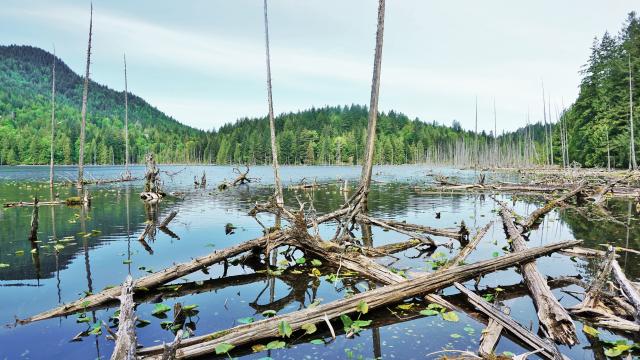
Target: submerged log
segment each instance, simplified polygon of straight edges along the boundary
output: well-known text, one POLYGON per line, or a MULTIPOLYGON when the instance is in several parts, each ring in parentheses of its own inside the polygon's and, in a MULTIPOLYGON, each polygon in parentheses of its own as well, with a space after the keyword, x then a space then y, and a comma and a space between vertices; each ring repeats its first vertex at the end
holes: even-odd
POLYGON ((402 229, 389 224, 390 223, 384 221, 372 218, 363 214, 358 214, 356 218, 360 221, 368 223, 381 227, 385 229, 394 231, 408 236, 411 238, 417 239, 426 244, 432 246, 436 246, 435 242, 429 237, 423 236, 414 232, 402 229))
MULTIPOLYGON (((188 358, 208 354, 214 352, 216 346, 222 343, 229 343, 235 346, 245 345, 259 340, 278 336, 278 324, 285 320, 294 331, 299 330, 304 324, 318 324, 324 322, 324 317, 333 318, 356 311, 359 302, 366 302, 369 308, 373 309, 400 301, 406 298, 430 292, 448 286, 457 281, 464 281, 491 272, 499 270, 552 253, 562 248, 574 246, 581 241, 568 241, 525 250, 496 258, 475 263, 456 267, 440 272, 403 281, 358 294, 348 298, 267 319, 225 330, 184 340, 176 354, 176 358, 188 358)), ((141 349, 137 354, 153 359, 157 359, 162 350, 160 346, 141 349)))
POLYGON ((161 222, 158 226, 160 228, 166 228, 169 224, 175 217, 178 213, 178 211, 174 210, 172 210, 169 215, 166 216, 161 222))
POLYGON ((137 340, 135 328, 136 319, 134 309, 135 304, 133 300, 133 281, 131 276, 129 275, 122 286, 122 291, 120 297, 121 306, 120 307, 120 313, 118 317, 119 322, 115 346, 110 360, 136 360, 137 340))
MULTIPOLYGON (((265 236, 242 243, 195 259, 189 262, 178 264, 157 272, 140 278, 135 281, 134 291, 141 288, 145 288, 149 289, 176 279, 191 273, 205 268, 226 259, 256 248, 261 248, 265 246, 269 240, 275 241, 285 236, 282 232, 278 231, 265 236)), ((77 300, 73 302, 41 313, 25 319, 16 321, 20 324, 24 324, 54 317, 67 315, 91 309, 114 299, 122 292, 122 286, 117 286, 99 292, 77 300)))
POLYGON ((469 301, 480 311, 501 325, 505 330, 517 336, 531 348, 535 350, 539 350, 541 355, 548 359, 560 360, 564 359, 555 345, 548 343, 529 330, 523 327, 494 306, 460 284, 455 282, 454 286, 460 291, 467 296, 469 301))
MULTIPOLYGON (((541 327, 548 335, 552 339, 563 344, 573 345, 578 342, 575 326, 570 316, 554 296, 544 278, 537 268, 535 261, 520 264, 522 275, 530 291, 533 302, 537 310, 537 314, 540 321, 541 327)), ((511 241, 511 246, 514 253, 522 252, 527 250, 527 245, 519 230, 517 229, 511 216, 513 211, 501 202, 500 214, 508 237, 511 241)))

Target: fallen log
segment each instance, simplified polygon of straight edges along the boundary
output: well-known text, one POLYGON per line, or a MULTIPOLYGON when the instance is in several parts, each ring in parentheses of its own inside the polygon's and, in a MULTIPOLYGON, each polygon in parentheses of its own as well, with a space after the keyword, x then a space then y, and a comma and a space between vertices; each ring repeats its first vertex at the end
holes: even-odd
POLYGON ((606 259, 603 263, 598 273, 587 289, 584 299, 578 304, 571 308, 577 310, 586 308, 601 309, 604 305, 602 302, 602 290, 606 283, 609 276, 610 275, 615 257, 615 252, 611 250, 607 255, 606 259))
POLYGON ((571 191, 557 198, 546 203, 544 206, 537 209, 530 214, 526 220, 522 223, 523 231, 527 231, 533 227, 539 220, 542 217, 551 211, 557 206, 574 196, 583 190, 584 186, 584 183, 580 183, 571 191))
POLYGON ((111 360, 136 360, 137 339, 135 331, 135 327, 136 319, 134 309, 135 304, 133 300, 133 281, 131 276, 128 275, 122 287, 122 291, 120 297, 120 313, 118 317, 119 323, 115 341, 116 341, 111 360))
MULTIPOLYGON (((284 321, 288 323, 294 331, 299 330, 303 324, 318 324, 324 322, 325 317, 334 318, 342 314, 353 313, 360 302, 365 302, 372 309, 400 301, 406 298, 430 292, 448 286, 457 281, 464 281, 487 273, 496 271, 552 253, 560 249, 577 245, 581 241, 568 241, 530 249, 475 263, 451 268, 440 272, 403 281, 358 294, 348 298, 267 319, 225 330, 184 340, 176 354, 176 358, 189 358, 214 352, 216 346, 222 343, 229 343, 235 346, 245 345, 259 340, 278 336, 278 324, 284 321)), ((139 350, 138 355, 152 359, 157 359, 162 350, 160 345, 139 350)))
POLYGON ((491 356, 494 356, 494 350, 499 340, 504 327, 497 321, 493 318, 490 317, 488 324, 482 332, 481 336, 481 340, 479 348, 478 353, 482 358, 491 358, 491 356))
POLYGON ((441 236, 451 238, 456 240, 460 240, 464 237, 463 233, 459 230, 451 229, 443 229, 435 228, 423 225, 412 224, 404 222, 396 221, 389 221, 385 220, 385 222, 391 226, 402 229, 410 231, 419 232, 436 236, 441 236))
POLYGON ((527 329, 523 327, 498 309, 493 305, 489 303, 457 282, 453 284, 459 291, 466 295, 469 301, 480 311, 500 324, 505 330, 510 332, 528 344, 532 349, 541 351, 539 354, 549 359, 556 359, 561 360, 563 358, 556 346, 545 341, 527 329))
POLYGON ((358 221, 366 222, 385 229, 394 231, 408 236, 411 238, 417 239, 426 244, 432 246, 436 246, 435 242, 431 238, 420 235, 414 232, 402 229, 389 224, 389 223, 376 219, 370 217, 363 214, 358 214, 356 217, 358 221))
POLYGON ((623 177, 614 180, 610 182, 606 185, 596 194, 591 198, 594 200, 595 205, 601 205, 604 201, 606 198, 607 193, 608 193, 614 189, 612 188, 620 182, 627 179, 633 175, 633 173, 629 173, 629 174, 623 177))
POLYGON ((443 265, 440 269, 445 269, 453 266, 457 266, 463 263, 464 261, 471 253, 477 246, 493 224, 493 221, 491 221, 483 228, 479 230, 470 242, 466 246, 462 248, 456 256, 443 265))
POLYGON ((620 286, 621 291, 635 309, 635 313, 634 316, 636 323, 640 324, 640 294, 633 284, 629 281, 620 267, 616 259, 612 261, 612 266, 614 277, 620 286))
MULTIPOLYGON (((286 236, 283 232, 279 231, 265 236, 242 243, 195 259, 189 262, 177 264, 155 273, 140 278, 135 281, 134 291, 143 288, 149 289, 176 279, 195 271, 203 269, 216 263, 250 250, 265 247, 268 241, 275 241, 286 236)), ((117 286, 99 292, 77 300, 71 303, 63 305, 22 320, 16 320, 20 324, 25 324, 50 318, 67 315, 86 310, 99 306, 117 297, 122 292, 122 286, 117 286)))
MULTIPOLYGON (((550 338, 563 344, 573 345, 578 342, 575 326, 570 316, 554 296, 541 273, 538 270, 534 261, 519 265, 522 275, 531 293, 532 300, 537 310, 537 314, 542 328, 550 338)), ((512 210, 507 207, 504 203, 501 203, 500 215, 504 225, 506 233, 511 242, 512 251, 515 253, 527 250, 527 246, 525 241, 520 232, 516 227, 512 218, 512 210)))

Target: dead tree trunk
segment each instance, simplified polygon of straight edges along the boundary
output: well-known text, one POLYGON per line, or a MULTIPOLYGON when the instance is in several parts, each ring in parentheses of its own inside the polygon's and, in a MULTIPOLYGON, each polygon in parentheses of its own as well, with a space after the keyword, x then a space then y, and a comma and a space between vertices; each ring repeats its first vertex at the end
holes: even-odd
POLYGON ((365 201, 370 187, 375 147, 376 128, 377 122, 379 93, 383 42, 385 7, 385 0, 379 0, 376 40, 373 74, 370 101, 367 134, 367 139, 363 161, 363 165, 360 182, 360 186, 364 194, 365 201))
POLYGON ((39 212, 38 200, 37 196, 34 200, 34 205, 32 213, 29 240, 37 240, 37 234, 39 222, 39 212))
POLYGON ((128 92, 127 75, 126 58, 126 54, 123 55, 124 67, 125 91, 124 97, 125 97, 125 127, 124 131, 125 141, 125 173, 124 175, 125 179, 131 179, 131 174, 129 168, 129 147, 128 124, 128 92))
POLYGON ((91 45, 92 33, 92 6, 91 4, 89 35, 87 51, 86 68, 83 88, 83 92, 81 114, 80 144, 78 163, 78 171, 77 188, 82 188, 84 184, 83 174, 84 176, 84 152, 85 142, 86 120, 88 93, 90 70, 91 45))
POLYGON ((119 298, 121 303, 120 308, 120 313, 118 317, 119 322, 115 346, 110 360, 133 360, 137 359, 136 355, 137 345, 137 339, 135 331, 135 327, 136 319, 134 309, 135 303, 133 299, 133 278, 129 275, 126 279, 122 287, 122 292, 119 298))
POLYGON ((640 293, 628 279, 618 264, 617 260, 613 260, 612 265, 613 273, 615 278, 620 286, 621 291, 623 294, 633 306, 635 310, 634 318, 637 324, 640 324, 640 293))
POLYGON ((630 95, 629 93, 630 129, 630 167, 633 171, 637 169, 636 157, 635 152, 634 126, 633 111, 633 91, 632 87, 633 83, 632 84, 633 74, 631 65, 630 54, 628 58, 629 70, 629 89, 630 95))
POLYGON ((266 55, 267 81, 268 103, 271 148, 274 173, 275 195, 276 202, 279 207, 283 206, 284 202, 283 197, 283 191, 280 176, 276 141, 275 124, 272 95, 272 82, 271 78, 270 55, 268 21, 268 15, 267 0, 264 0, 264 17, 265 33, 266 55))
POLYGON ((55 141, 55 77, 56 79, 55 71, 56 61, 55 48, 53 55, 52 74, 52 89, 51 100, 52 104, 51 113, 51 133, 50 156, 50 178, 49 182, 50 188, 53 188, 54 180, 54 163, 55 141))
MULTIPOLYGON (((535 262, 528 262, 520 265, 522 275, 530 291, 532 299, 537 310, 537 314, 542 328, 550 338, 563 344, 572 345, 576 344, 578 341, 574 324, 568 313, 556 299, 543 277, 538 270, 535 262)), ((512 218, 513 212, 507 208, 505 204, 501 204, 500 214, 508 237, 511 241, 512 251, 516 253, 527 250, 527 246, 525 241, 520 232, 516 227, 512 218)))

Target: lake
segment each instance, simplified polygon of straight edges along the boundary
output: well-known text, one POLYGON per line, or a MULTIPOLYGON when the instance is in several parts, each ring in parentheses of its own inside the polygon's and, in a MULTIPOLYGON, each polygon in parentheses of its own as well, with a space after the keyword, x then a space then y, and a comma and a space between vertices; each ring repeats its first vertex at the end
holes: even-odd
MULTIPOLYGON (((11 325, 0 327, 0 359, 109 359, 114 345, 103 328, 99 332, 93 324, 110 323, 118 304, 84 314, 14 326, 15 317, 24 318, 123 282, 128 273, 135 278, 263 235, 262 227, 247 213, 256 202, 265 201, 272 195, 272 169, 264 166, 252 167, 249 176, 260 180, 219 192, 217 184, 236 177, 232 166, 200 166, 160 165, 165 191, 172 194, 153 206, 140 201, 141 181, 86 186, 92 197, 91 206, 40 206, 37 241, 28 240, 33 207, 4 208, 0 213, 0 265, 0 323, 11 325), (138 240, 148 221, 162 219, 173 210, 179 211, 166 232, 158 231, 143 242, 138 240), (206 172, 207 188, 194 188, 193 180, 206 172), (236 227, 231 234, 224 233, 227 223, 236 227)), ((381 285, 351 275, 335 281, 332 270, 308 257, 303 264, 298 250, 292 259, 280 254, 276 262, 281 271, 267 273, 261 260, 253 255, 209 267, 208 271, 192 273, 142 297, 142 303, 137 306, 139 344, 150 346, 173 340, 172 312, 154 314, 161 303, 172 308, 175 303, 198 306, 184 323, 197 336, 263 318, 263 312, 271 310, 281 314, 337 300, 381 285), (314 266, 321 272, 319 276, 311 274, 314 266)), ((437 358, 442 354, 427 355, 445 349, 477 351, 484 324, 461 312, 454 323, 437 316, 422 316, 417 313, 428 305, 421 299, 406 299, 404 306, 385 307, 362 316, 373 323, 351 339, 341 335, 331 342, 323 323, 318 325, 318 333, 302 338, 287 339, 287 348, 254 352, 249 348, 231 349, 230 356, 246 359, 414 359, 437 358)), ((466 263, 489 259, 509 251, 495 203, 487 194, 435 192, 425 191, 433 181, 432 174, 442 174, 472 183, 477 175, 474 171, 411 165, 375 167, 369 207, 372 216, 443 228, 458 227, 462 221, 473 231, 492 221, 496 222, 466 263)), ((529 247, 580 238, 586 247, 602 250, 605 243, 640 251, 640 225, 635 201, 610 199, 608 206, 617 222, 588 220, 570 209, 552 211, 529 237, 529 247)), ((286 204, 297 209, 299 201, 312 202, 319 215, 341 207, 347 195, 339 190, 345 178, 354 189, 361 167, 333 166, 284 166, 281 173, 285 186, 315 180, 322 185, 313 191, 285 190, 286 204)), ((512 318, 537 332, 538 320, 520 275, 512 268, 465 283, 468 287, 509 308, 512 318)), ((48 167, 0 167, 0 203, 38 198, 49 200, 48 167)), ((398 271, 431 271, 438 262, 456 255, 459 245, 456 241, 451 249, 440 246, 434 253, 417 247, 376 261, 398 271)), ((598 261, 581 259, 557 253, 537 260, 539 270, 549 278, 573 276, 589 283, 598 268, 598 261)), ((600 342, 587 338, 576 320, 580 345, 559 347, 570 359, 591 359, 609 345, 603 341, 626 339, 600 328, 600 342)), ((555 295, 565 307, 578 303, 583 289, 570 283, 549 281, 555 295)), ((545 202, 537 196, 501 195, 497 198, 509 202, 520 215, 526 216, 545 202)), ((618 262, 632 281, 640 280, 639 255, 623 252, 618 262)), ((108 179, 120 176, 123 167, 89 167, 85 171, 88 179, 108 179)), ((373 228, 373 246, 406 240, 408 236, 373 228)), ((527 350, 503 335, 495 352, 520 354, 527 350)), ((520 181, 520 173, 488 173, 487 180, 520 181)), ((57 167, 58 181, 76 179, 76 167, 57 167)), ((75 188, 59 182, 54 189, 61 199, 77 195, 75 188)), ((454 287, 441 291, 450 301, 470 309, 454 287)), ((336 231, 336 223, 320 225, 320 236, 329 240, 336 231)), ((143 176, 144 166, 133 166, 133 176, 143 176)), ((260 221, 271 226, 274 219, 261 214, 260 221)), ((432 237, 438 242, 449 242, 444 238, 432 237)))

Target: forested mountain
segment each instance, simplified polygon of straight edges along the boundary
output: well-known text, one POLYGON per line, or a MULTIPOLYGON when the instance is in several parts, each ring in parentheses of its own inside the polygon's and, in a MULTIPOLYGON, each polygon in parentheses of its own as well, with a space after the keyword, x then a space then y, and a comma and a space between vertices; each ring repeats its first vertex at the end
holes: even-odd
MULTIPOLYGON (((483 165, 503 165, 530 164, 543 158, 540 144, 544 136, 544 126, 536 124, 494 139, 492 134, 476 134, 463 130, 455 120, 452 126, 424 122, 393 111, 379 114, 375 163, 392 163, 427 162, 465 166, 477 163, 483 165)), ((217 131, 204 132, 181 124, 136 96, 129 94, 130 139, 132 162, 140 162, 147 151, 153 151, 161 162, 244 163, 253 164, 270 163, 268 118, 244 119, 223 126, 217 131)), ((0 46, 0 164, 45 164, 49 162, 51 94, 51 68, 53 55, 41 49, 27 46, 0 46)), ((355 164, 361 161, 365 141, 368 110, 366 106, 353 105, 318 108, 280 115, 275 120, 281 162, 285 164, 355 164)), ((89 89, 86 164, 122 164, 124 160, 124 94, 91 81, 89 89)), ((73 164, 77 162, 82 78, 67 67, 60 59, 56 59, 56 116, 57 122, 55 160, 57 164, 73 164)))
MULTIPOLYGON (((634 109, 634 115, 640 109, 637 105, 640 101, 640 77, 638 73, 640 69, 640 20, 634 11, 628 15, 621 31, 616 35, 605 32, 603 36, 594 40, 590 56, 582 71, 583 77, 580 86, 580 92, 576 101, 565 113, 561 120, 566 121, 567 129, 570 161, 576 161, 585 166, 607 166, 607 145, 609 145, 612 166, 625 168, 629 165, 630 151, 630 94, 629 77, 631 77, 634 109)), ((560 143, 560 134, 559 127, 555 127, 554 140, 556 144, 560 143)), ((637 116, 634 116, 635 133, 634 139, 638 139, 637 116)), ((555 154, 556 158, 561 158, 560 149, 555 154)))

